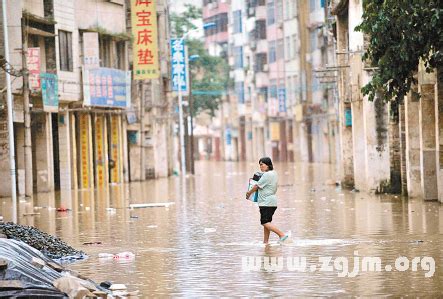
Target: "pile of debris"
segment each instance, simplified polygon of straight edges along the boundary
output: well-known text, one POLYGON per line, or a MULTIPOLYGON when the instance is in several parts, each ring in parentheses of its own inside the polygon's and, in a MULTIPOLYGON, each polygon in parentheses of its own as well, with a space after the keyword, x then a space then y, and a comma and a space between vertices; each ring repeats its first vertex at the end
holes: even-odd
POLYGON ((85 253, 74 249, 58 238, 45 233, 33 227, 23 226, 11 223, 0 223, 0 297, 30 297, 53 298, 79 298, 90 297, 109 298, 138 296, 138 291, 128 292, 125 285, 104 282, 99 285, 93 281, 65 267, 54 260, 64 260, 67 256, 70 260, 73 256, 86 258, 85 253))
POLYGON ((86 257, 86 254, 73 248, 57 237, 53 236, 41 231, 34 227, 18 225, 11 222, 6 223, 0 223, 0 234, 4 235, 9 239, 21 241, 38 250, 51 259, 60 259, 68 257, 75 259, 81 259, 86 257))

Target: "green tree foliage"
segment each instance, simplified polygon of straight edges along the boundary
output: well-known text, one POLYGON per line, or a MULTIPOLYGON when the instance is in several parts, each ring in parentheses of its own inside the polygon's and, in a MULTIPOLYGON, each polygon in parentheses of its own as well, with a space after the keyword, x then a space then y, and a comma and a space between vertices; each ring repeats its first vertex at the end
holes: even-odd
POLYGON ((380 93, 385 101, 392 101, 396 104, 401 103, 405 95, 409 92, 412 83, 417 83, 413 76, 418 69, 419 61, 423 60, 427 73, 437 67, 441 67, 443 62, 443 0, 364 0, 363 5, 364 9, 363 22, 355 29, 368 35, 369 45, 363 57, 364 61, 370 61, 372 65, 376 67, 372 79, 362 90, 365 95, 369 95, 369 100, 373 100, 376 94, 380 93))
MULTIPOLYGON (((215 111, 218 109, 222 95, 227 92, 229 81, 229 66, 225 58, 213 56, 209 55, 202 40, 189 38, 185 41, 188 47, 188 56, 197 55, 200 57, 194 61, 190 62, 192 78, 193 102, 193 116, 202 112, 208 112, 211 116, 215 116, 215 111)), ((186 5, 186 11, 179 15, 173 13, 170 17, 171 27, 174 36, 180 37, 190 30, 197 29, 193 22, 202 18, 201 10, 192 5, 186 5)))

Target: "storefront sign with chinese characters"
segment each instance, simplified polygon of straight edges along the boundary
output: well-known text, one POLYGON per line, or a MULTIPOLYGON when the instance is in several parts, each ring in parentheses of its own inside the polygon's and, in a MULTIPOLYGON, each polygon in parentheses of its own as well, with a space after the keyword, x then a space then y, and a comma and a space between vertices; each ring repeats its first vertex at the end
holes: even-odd
POLYGON ((171 39, 171 55, 172 77, 172 91, 179 91, 179 85, 182 92, 187 92, 187 73, 186 58, 185 43, 183 39, 171 39))
POLYGON ((97 69, 83 69, 83 80, 84 102, 85 106, 90 106, 113 107, 126 108, 130 107, 131 85, 131 75, 129 71, 128 72, 115 69, 105 68, 99 68, 97 69))
POLYGON ((41 87, 40 80, 40 48, 28 48, 27 54, 26 57, 27 68, 29 72, 29 88, 33 91, 39 91, 40 87, 41 87))
POLYGON ((57 75, 48 73, 40 74, 41 81, 42 97, 43 101, 44 111, 49 112, 58 112, 59 105, 58 90, 58 80, 57 75))
POLYGON ((159 77, 159 71, 157 35, 157 23, 156 0, 131 0, 132 31, 133 37, 133 62, 134 80, 154 79, 159 77))

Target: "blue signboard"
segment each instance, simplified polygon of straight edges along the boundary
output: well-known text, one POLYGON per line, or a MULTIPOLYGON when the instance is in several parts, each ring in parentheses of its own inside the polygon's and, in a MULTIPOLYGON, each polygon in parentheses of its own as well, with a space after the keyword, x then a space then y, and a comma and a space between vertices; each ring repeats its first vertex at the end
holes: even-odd
POLYGON ((286 112, 286 89, 284 88, 279 88, 278 91, 278 98, 279 108, 279 112, 286 112))
POLYGON ((43 101, 44 111, 49 112, 58 112, 59 103, 58 92, 58 80, 57 75, 48 73, 42 73, 40 74, 42 93, 42 97, 43 101))
POLYGON ((83 81, 84 101, 84 105, 89 106, 96 106, 111 107, 126 108, 130 107, 131 87, 131 74, 129 71, 125 71, 108 68, 97 68, 95 69, 83 69, 83 81))
POLYGON ((351 127, 352 125, 352 112, 351 108, 345 108, 345 126, 347 127, 351 127))
POLYGON ((171 39, 171 53, 172 85, 172 91, 178 91, 179 86, 181 86, 181 92, 187 92, 187 77, 185 48, 185 44, 183 39, 171 39))

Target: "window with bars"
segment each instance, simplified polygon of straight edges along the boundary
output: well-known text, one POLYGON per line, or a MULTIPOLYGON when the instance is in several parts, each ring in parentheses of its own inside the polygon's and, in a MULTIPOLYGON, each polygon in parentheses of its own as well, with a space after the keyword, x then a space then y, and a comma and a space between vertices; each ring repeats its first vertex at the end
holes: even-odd
POLYGON ((267 19, 268 25, 271 25, 275 23, 275 12, 274 1, 272 0, 267 2, 267 19))
POLYGON ((244 83, 245 82, 236 82, 235 85, 235 90, 238 102, 239 103, 245 103, 244 83))
POLYGON ((262 72, 264 71, 264 67, 267 63, 267 57, 266 53, 257 53, 255 56, 255 64, 254 71, 257 72, 262 72))
POLYGON ((61 72, 62 71, 68 71, 72 72, 73 70, 73 63, 72 42, 72 32, 69 32, 60 30, 58 31, 59 45, 60 67, 61 72))
POLYGON ((276 43, 275 41, 271 41, 270 43, 269 41, 269 63, 274 63, 276 60, 277 59, 276 54, 276 43))
POLYGON ((238 10, 233 12, 233 32, 236 33, 241 33, 242 31, 242 11, 240 10, 238 10))
POLYGON ((270 85, 271 84, 269 88, 269 98, 277 98, 277 84, 276 80, 271 80, 271 81, 270 85))
POLYGON ((276 56, 278 60, 283 59, 284 59, 284 40, 282 39, 278 39, 276 45, 276 56))
POLYGON ((234 60, 234 65, 235 69, 243 68, 243 49, 240 45, 240 47, 235 47, 233 48, 234 60))

